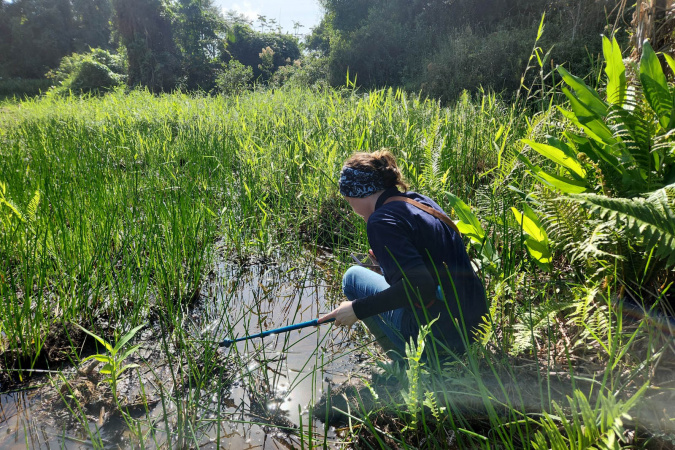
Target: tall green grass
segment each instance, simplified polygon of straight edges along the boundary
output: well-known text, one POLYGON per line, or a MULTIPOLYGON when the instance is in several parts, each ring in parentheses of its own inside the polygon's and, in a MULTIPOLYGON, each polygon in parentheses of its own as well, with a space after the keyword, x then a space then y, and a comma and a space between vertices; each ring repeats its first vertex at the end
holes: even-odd
MULTIPOLYGON (((228 259, 242 263, 316 259, 322 246, 334 254, 327 269, 336 286, 349 251, 367 251, 364 224, 355 219, 337 193, 336 180, 343 161, 353 152, 389 148, 396 154, 405 176, 418 191, 434 197, 448 212, 452 212, 450 191, 470 205, 483 228, 481 242, 472 242, 470 251, 480 263, 492 307, 481 331, 481 342, 457 363, 433 368, 417 363, 414 386, 404 384, 405 398, 392 396, 387 413, 409 434, 385 431, 372 411, 352 411, 352 428, 346 439, 363 439, 369 446, 393 441, 396 445, 525 448, 555 439, 555 415, 569 406, 574 423, 593 433, 589 442, 617 438, 602 417, 599 434, 584 425, 609 405, 622 427, 631 402, 607 400, 640 392, 645 371, 655 369, 649 357, 662 351, 664 343, 652 336, 653 328, 625 324, 613 308, 618 287, 583 282, 562 263, 545 272, 528 256, 521 229, 510 210, 532 199, 531 182, 517 156, 521 150, 520 137, 536 138, 547 131, 546 113, 531 118, 491 94, 475 99, 465 96, 451 108, 400 91, 310 91, 288 89, 229 97, 197 97, 179 94, 155 96, 142 92, 115 92, 100 98, 45 98, 7 107, 0 116, 0 199, 0 348, 5 368, 13 373, 51 363, 46 346, 57 337, 69 341, 66 325, 74 322, 113 341, 135 326, 149 320, 161 328, 162 344, 174 382, 189 380, 184 398, 168 391, 162 394, 163 419, 126 418, 135 439, 162 445, 165 438, 178 445, 199 445, 216 420, 234 420, 219 413, 208 421, 199 415, 205 398, 231 382, 208 345, 197 348, 184 329, 190 307, 196 305, 216 260, 228 259), (550 371, 571 373, 571 388, 593 386, 596 394, 588 399, 570 390, 570 403, 556 394, 550 371), (598 380, 596 372, 579 374, 591 384, 576 383, 579 355, 590 355, 606 370, 598 380), (519 384, 518 358, 524 358, 534 375, 526 393, 519 384), (631 360, 629 344, 645 341, 646 354, 631 360), (453 382, 459 373, 469 376, 453 382)), ((231 317, 224 313, 220 325, 225 330, 243 323, 246 330, 259 328, 262 311, 237 312, 231 317)), ((310 422, 297 433, 301 444, 308 448, 321 442, 310 422)), ((279 380, 246 373, 247 382, 271 388, 279 380)), ((236 355, 234 366, 244 368, 250 362, 245 355, 236 355)), ((76 341, 67 356, 77 362, 76 341)))
MULTIPOLYGON (((74 322, 94 327, 102 317, 113 326, 127 328, 139 323, 156 309, 170 313, 198 297, 201 280, 215 248, 237 257, 299 254, 302 240, 312 242, 321 234, 324 244, 341 247, 340 221, 348 221, 345 206, 337 207, 335 181, 343 160, 353 151, 391 147, 402 159, 405 175, 424 192, 460 191, 466 197, 479 182, 477 175, 496 160, 490 136, 513 119, 513 112, 490 96, 479 106, 466 99, 452 110, 396 91, 376 91, 363 95, 325 91, 319 94, 297 90, 255 94, 234 98, 170 95, 155 97, 142 92, 114 93, 101 99, 53 98, 25 102, 5 116, 0 137, 4 151, 0 169, 8 203, 0 209, 3 221, 0 235, 2 315, 3 347, 37 359, 50 324, 74 322), (322 233, 321 227, 333 229, 322 233)), ((359 224, 352 228, 362 238, 364 228, 359 224)))

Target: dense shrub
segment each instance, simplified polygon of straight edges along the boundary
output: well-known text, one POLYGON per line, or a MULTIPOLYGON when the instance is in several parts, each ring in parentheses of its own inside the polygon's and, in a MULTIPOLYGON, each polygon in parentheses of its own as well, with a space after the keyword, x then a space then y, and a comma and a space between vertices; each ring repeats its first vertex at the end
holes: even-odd
POLYGON ((456 99, 464 90, 474 91, 481 86, 488 86, 495 91, 500 92, 504 91, 513 92, 520 86, 520 79, 532 49, 534 37, 536 37, 536 28, 524 28, 513 30, 502 30, 483 36, 470 31, 449 36, 436 53, 430 57, 423 71, 415 81, 419 79, 422 83, 420 87, 423 93, 444 100, 456 99))
POLYGON ((279 68, 274 74, 270 83, 274 87, 284 86, 301 87, 320 89, 328 86, 328 71, 327 58, 319 56, 318 54, 309 54, 299 60, 295 60, 292 64, 288 64, 279 68))
POLYGON ((251 87, 251 85, 253 78, 253 69, 249 66, 245 66, 237 60, 232 60, 227 63, 225 68, 220 72, 216 79, 216 88, 217 92, 228 95, 239 95, 251 87))
POLYGON ((110 0, 29 0, 0 1, 0 77, 19 79, 39 79, 49 70, 56 68, 63 57, 74 52, 86 52, 90 47, 111 48, 111 22, 112 8, 110 0))
POLYGON ((364 26, 349 34, 349 38, 342 38, 331 40, 331 49, 330 80, 333 85, 339 85, 344 84, 347 70, 353 78, 356 74, 360 85, 375 87, 382 87, 393 84, 400 84, 407 72, 406 59, 417 53, 413 48, 416 44, 415 38, 403 24, 391 20, 386 16, 379 14, 372 13, 372 18, 364 26))
POLYGON ((509 94, 518 89, 536 38, 542 15, 546 13, 545 32, 538 44, 545 52, 551 49, 551 59, 555 64, 566 63, 577 73, 589 74, 594 68, 594 61, 601 51, 597 36, 608 31, 607 25, 615 20, 607 15, 615 10, 616 2, 612 0, 577 1, 559 0, 456 0, 452 2, 425 2, 405 0, 324 0, 327 12, 321 24, 306 41, 311 48, 326 53, 329 59, 330 82, 334 85, 344 84, 346 72, 363 87, 401 86, 450 101, 455 99, 465 89, 475 92, 483 87, 509 94))
POLYGON ((257 79, 261 77, 266 81, 276 69, 281 66, 286 65, 288 60, 293 61, 301 57, 297 39, 291 35, 276 33, 262 33, 254 31, 251 27, 246 24, 237 23, 232 26, 232 33, 231 38, 227 45, 223 58, 227 61, 231 59, 237 60, 243 64, 252 68, 254 77, 257 79), (260 67, 261 61, 260 52, 269 47, 273 53, 272 61, 274 65, 269 74, 265 75, 265 71, 260 67))
POLYGON ((125 67, 122 56, 112 54, 102 49, 92 49, 90 53, 84 54, 74 54, 63 58, 58 69, 50 72, 46 75, 55 82, 55 91, 60 94, 69 92, 78 93, 104 92, 122 84, 125 78, 125 67))

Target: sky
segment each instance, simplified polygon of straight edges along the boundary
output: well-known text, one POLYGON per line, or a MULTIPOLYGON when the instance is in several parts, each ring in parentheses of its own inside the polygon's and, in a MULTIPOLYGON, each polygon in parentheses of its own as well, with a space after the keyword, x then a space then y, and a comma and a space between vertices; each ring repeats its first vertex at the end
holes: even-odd
POLYGON ((311 28, 318 25, 323 15, 323 10, 318 1, 318 0, 241 0, 214 0, 213 4, 222 8, 224 13, 230 10, 234 10, 254 21, 254 28, 259 29, 256 16, 261 15, 266 16, 267 20, 275 19, 282 28, 284 32, 295 33, 293 21, 300 22, 303 26, 298 32, 302 34, 308 34, 311 28))

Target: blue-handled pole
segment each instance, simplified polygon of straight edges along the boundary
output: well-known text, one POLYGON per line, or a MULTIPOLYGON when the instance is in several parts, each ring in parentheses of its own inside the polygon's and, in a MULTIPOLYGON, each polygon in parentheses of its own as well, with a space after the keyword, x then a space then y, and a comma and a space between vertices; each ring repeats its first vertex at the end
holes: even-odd
POLYGON ((317 326, 326 323, 332 322, 336 319, 332 318, 320 323, 318 319, 296 324, 265 331, 254 335, 251 335, 231 340, 230 339, 226 339, 220 342, 219 345, 221 347, 230 347, 233 343, 254 338, 263 337, 274 334, 278 334, 287 332, 312 326, 317 326))

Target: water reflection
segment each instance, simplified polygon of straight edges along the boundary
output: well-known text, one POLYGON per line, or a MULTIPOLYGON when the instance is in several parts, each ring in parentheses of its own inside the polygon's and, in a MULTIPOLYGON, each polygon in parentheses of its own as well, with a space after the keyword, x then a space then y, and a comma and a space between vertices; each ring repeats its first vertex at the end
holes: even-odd
POLYGON ((329 444, 336 438, 333 431, 312 420, 308 410, 320 397, 328 382, 341 383, 353 367, 348 357, 335 358, 353 351, 353 345, 344 332, 329 325, 308 328, 237 343, 213 356, 218 366, 203 377, 198 372, 214 361, 202 361, 200 353, 213 352, 214 345, 204 341, 230 339, 316 318, 329 310, 327 298, 332 293, 327 283, 310 263, 303 267, 279 266, 271 267, 255 266, 242 270, 223 263, 213 273, 197 307, 184 313, 183 329, 173 331, 150 329, 141 334, 141 349, 135 361, 142 366, 120 383, 120 395, 127 399, 126 420, 106 409, 71 411, 66 409, 55 388, 49 386, 27 392, 4 394, 0 397, 0 448, 74 448, 139 446, 142 440, 145 447, 192 446, 198 443, 201 448, 299 448, 298 425, 302 422, 305 435, 310 424, 313 438, 329 444), (178 342, 193 342, 188 355, 178 342))

